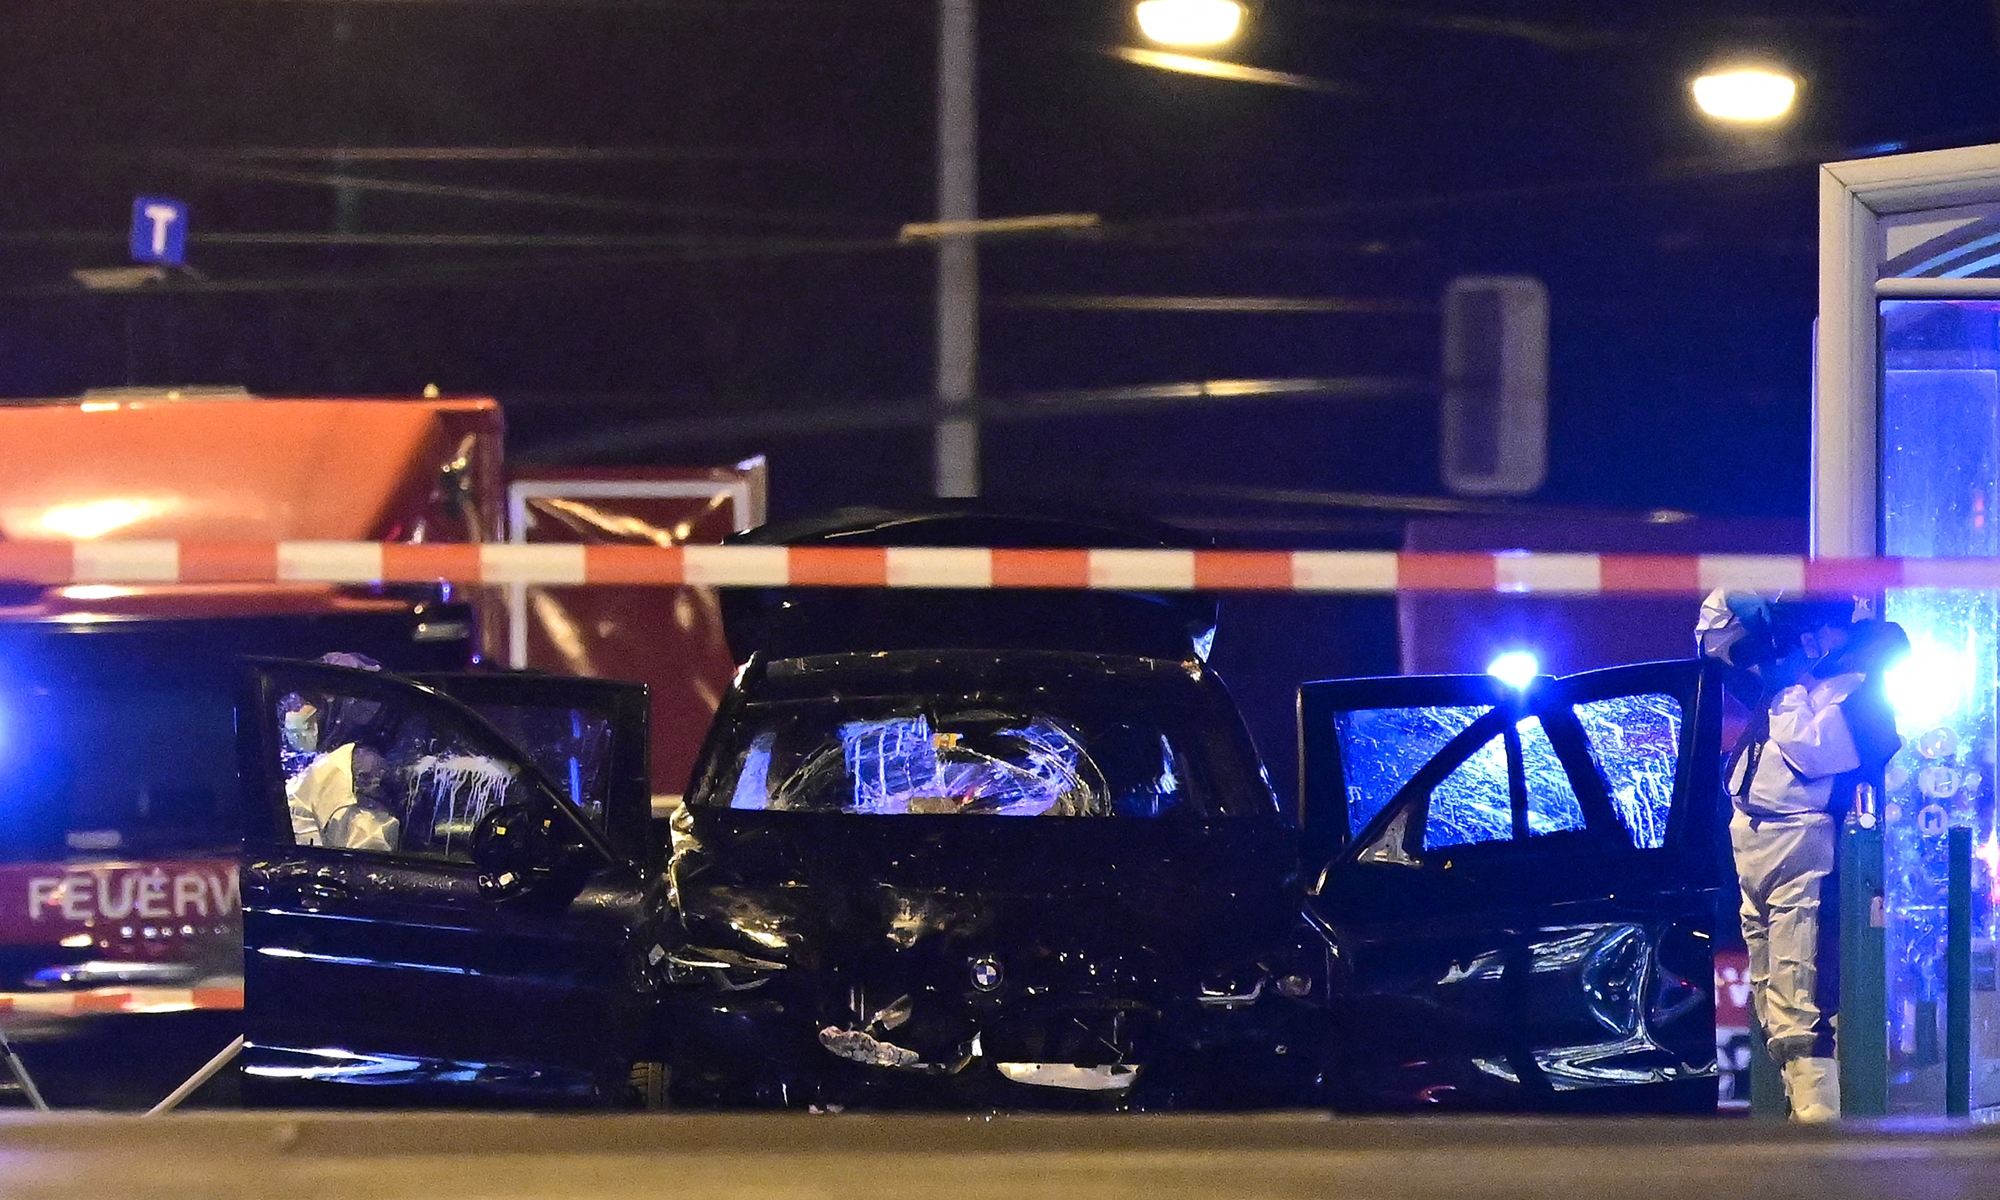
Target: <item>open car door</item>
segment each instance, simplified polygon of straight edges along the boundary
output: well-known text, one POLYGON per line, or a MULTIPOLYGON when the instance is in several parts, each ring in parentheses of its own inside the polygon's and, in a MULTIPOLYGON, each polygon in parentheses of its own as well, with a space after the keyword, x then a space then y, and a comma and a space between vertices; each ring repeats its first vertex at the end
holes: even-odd
POLYGON ((1513 688, 1485 675, 1307 683, 1299 696, 1306 868, 1320 873, 1307 906, 1330 942, 1331 1081, 1336 1103, 1366 1108, 1427 1106, 1635 1111, 1713 1108, 1716 1094, 1711 930, 1719 891, 1731 881, 1720 781, 1721 678, 1712 664, 1689 661, 1622 667, 1513 688))
POLYGON ((649 1000, 641 948, 653 943, 644 688, 596 680, 500 676, 430 676, 424 682, 323 664, 253 661, 237 723, 248 818, 242 876, 246 959, 245 1096, 258 1104, 407 1103, 570 1105, 610 1102, 620 1096, 639 1052, 649 1000))

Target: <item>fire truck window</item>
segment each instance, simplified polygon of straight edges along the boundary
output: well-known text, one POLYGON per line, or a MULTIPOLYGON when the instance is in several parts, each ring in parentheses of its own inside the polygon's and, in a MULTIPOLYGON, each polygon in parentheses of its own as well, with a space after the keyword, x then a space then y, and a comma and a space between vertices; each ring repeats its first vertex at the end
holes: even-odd
POLYGON ((60 683, 0 685, 0 852, 9 857, 62 858, 80 854, 131 856, 228 850, 239 836, 234 817, 237 791, 230 738, 234 697, 227 686, 144 684, 67 680, 60 683))

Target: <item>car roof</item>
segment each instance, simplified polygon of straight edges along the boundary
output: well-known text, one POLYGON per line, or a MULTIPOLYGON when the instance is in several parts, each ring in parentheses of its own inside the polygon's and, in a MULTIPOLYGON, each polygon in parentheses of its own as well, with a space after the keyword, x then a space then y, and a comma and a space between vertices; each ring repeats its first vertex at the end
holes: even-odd
MULTIPOLYGON (((739 662, 758 652, 770 658, 794 658, 844 652, 936 649, 1051 650, 1182 660, 1214 633, 1217 609, 1214 599, 1190 594, 1039 589, 878 589, 794 587, 731 590, 721 598, 728 640, 739 662)), ((805 521, 751 530, 730 540, 746 544, 801 546, 951 546, 1007 549, 1190 548, 1190 538, 1170 528, 1134 519, 1027 514, 961 505, 906 512, 878 509, 847 509, 805 521)))
POLYGON ((752 704, 827 697, 919 693, 936 694, 986 689, 1037 688, 1070 691, 1130 690, 1191 693, 1214 678, 1198 659, 1170 660, 1148 657, 1044 651, 929 650, 827 654, 765 661, 746 674, 741 688, 752 704))

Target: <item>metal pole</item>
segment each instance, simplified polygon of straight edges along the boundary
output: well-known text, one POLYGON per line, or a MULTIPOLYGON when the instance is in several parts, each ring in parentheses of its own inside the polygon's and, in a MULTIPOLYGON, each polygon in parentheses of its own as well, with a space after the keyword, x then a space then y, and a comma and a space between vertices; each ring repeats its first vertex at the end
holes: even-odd
POLYGON ((49 1112, 49 1106, 40 1093, 29 1073, 5 1035, 4 1030, 0 1030, 0 1057, 18 1083, 33 1109, 39 1112, 49 1112))
POLYGON ((1855 811, 1845 819, 1839 847, 1839 1022, 1837 1049, 1840 1071, 1842 1114, 1848 1116, 1870 1117, 1887 1115, 1888 1015, 1883 833, 1877 813, 1873 788, 1860 788, 1855 811))
MULTIPOLYGON (((977 235, 965 233, 938 239, 936 338, 936 400, 945 412, 935 426, 935 495, 945 498, 976 497, 980 491, 980 428, 971 410, 977 393, 979 318, 977 235), (953 409, 968 410, 962 415, 950 415, 953 409)), ((978 214, 977 64, 976 0, 940 0, 937 105, 937 193, 939 222, 972 221, 978 214)))
POLYGON ((1970 1109, 1972 891, 1971 886, 1971 829, 1959 827, 1948 830, 1948 877, 1945 1078, 1945 1107, 1947 1116, 1969 1116, 1970 1109))
POLYGON ((172 1111, 237 1057, 246 1044, 245 1036, 239 1035, 200 1068, 169 1095, 145 1114, 150 1117, 172 1111))

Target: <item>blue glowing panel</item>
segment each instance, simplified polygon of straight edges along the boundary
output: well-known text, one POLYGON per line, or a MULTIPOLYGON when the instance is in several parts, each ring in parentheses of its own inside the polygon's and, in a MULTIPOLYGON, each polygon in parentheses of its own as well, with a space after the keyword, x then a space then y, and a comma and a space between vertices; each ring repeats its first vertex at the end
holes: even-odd
POLYGON ((1348 804, 1350 835, 1357 835, 1444 746, 1489 710, 1482 706, 1441 706, 1366 710, 1341 713, 1335 718, 1348 804))
POLYGON ((2000 523, 1993 512, 2000 475, 1995 449, 2000 437, 2000 362, 1978 368, 1885 370, 1884 375, 1883 436, 1883 530, 1886 551, 1907 556, 1990 556, 2000 550, 2000 523))
MULTIPOLYGON (((1885 842, 1888 970, 1891 1019, 1891 1105, 1905 1111, 1936 1111, 1934 1096, 1921 1095, 1915 1083, 1933 1063, 1922 1049, 1932 1032, 1920 1026, 1943 996, 1947 855, 1945 830, 1969 825, 1975 840, 1975 938, 1991 938, 2000 904, 1999 840, 1994 827, 1995 680, 2000 674, 2000 602, 1992 591, 1902 588, 1887 595, 1884 616, 1903 625, 1911 640, 1911 655, 1886 677, 1904 746, 1886 768, 1881 809, 1885 842)), ((1883 301, 1880 310, 1882 376, 1880 502, 1884 553, 1910 557, 1993 557, 2000 551, 2000 326, 2000 305, 1990 300, 1883 301)), ((1994 264, 1991 219, 1923 249, 1930 259, 1906 263, 1906 274, 1989 275, 1994 264)), ((2000 1102, 1987 1062, 1973 1063, 1975 1108, 2000 1102)))
POLYGON ((1667 694, 1640 694, 1577 704, 1574 711, 1583 727, 1593 760, 1605 781, 1613 807, 1637 847, 1651 849, 1664 845, 1672 805, 1683 717, 1679 701, 1667 694))

